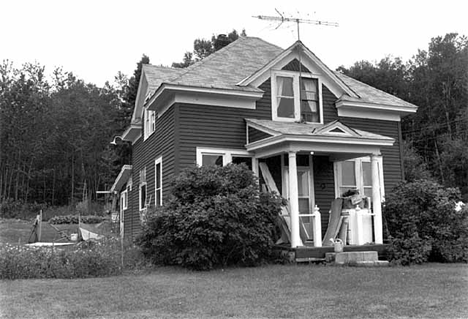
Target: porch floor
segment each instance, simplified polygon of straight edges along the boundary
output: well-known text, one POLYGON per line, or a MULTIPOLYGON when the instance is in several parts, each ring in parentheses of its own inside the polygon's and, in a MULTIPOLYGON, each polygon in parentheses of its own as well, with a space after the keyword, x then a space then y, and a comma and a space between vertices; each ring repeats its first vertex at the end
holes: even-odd
MULTIPOLYGON (((334 247, 330 246, 322 247, 314 247, 306 243, 304 247, 292 248, 287 245, 276 245, 275 248, 276 249, 289 252, 295 254, 295 261, 318 261, 325 260, 325 254, 334 252, 334 247)), ((387 260, 387 252, 388 244, 370 244, 366 245, 348 245, 344 246, 344 252, 371 251, 377 251, 379 260, 387 260)))

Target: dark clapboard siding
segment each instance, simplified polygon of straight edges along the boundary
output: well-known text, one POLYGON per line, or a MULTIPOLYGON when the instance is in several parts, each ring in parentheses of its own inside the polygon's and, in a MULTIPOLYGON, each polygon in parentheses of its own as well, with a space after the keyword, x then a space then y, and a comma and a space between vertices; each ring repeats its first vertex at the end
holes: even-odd
POLYGON ((270 81, 268 80, 259 87, 266 92, 261 100, 257 101, 257 106, 255 110, 227 107, 201 105, 187 104, 178 104, 178 115, 179 127, 178 131, 179 139, 178 152, 179 166, 181 169, 196 164, 196 147, 206 147, 232 149, 245 149, 246 139, 246 127, 245 118, 266 119, 271 119, 271 110, 270 81))
POLYGON ((163 200, 169 196, 169 186, 174 176, 175 152, 174 140, 175 130, 175 125, 174 108, 169 108, 161 117, 156 119, 156 131, 144 142, 142 136, 133 146, 133 168, 132 173, 133 185, 129 200, 130 209, 127 211, 132 212, 125 215, 125 222, 124 226, 126 235, 129 234, 132 238, 140 232, 141 228, 139 212, 139 188, 140 178, 139 173, 142 168, 146 166, 147 194, 147 198, 151 197, 151 202, 154 203, 155 197, 155 160, 162 155, 163 185, 163 200))
POLYGON ((248 130, 248 135, 249 141, 247 142, 251 143, 262 140, 266 138, 273 136, 269 134, 259 130, 249 127, 248 130))
POLYGON ((333 162, 330 161, 328 156, 313 156, 314 189, 315 195, 315 204, 319 207, 321 215, 322 235, 324 235, 326 231, 328 226, 329 216, 329 210, 330 210, 332 201, 335 199, 335 194, 334 173, 333 162))

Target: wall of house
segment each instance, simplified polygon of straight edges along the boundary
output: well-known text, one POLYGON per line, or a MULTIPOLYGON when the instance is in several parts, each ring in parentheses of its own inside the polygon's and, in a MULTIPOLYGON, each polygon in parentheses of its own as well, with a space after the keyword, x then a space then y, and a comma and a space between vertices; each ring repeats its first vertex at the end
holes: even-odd
POLYGON ((132 190, 129 197, 129 209, 126 213, 124 222, 125 236, 131 238, 140 232, 141 228, 139 209, 139 200, 140 170, 146 167, 147 192, 147 198, 151 197, 151 201, 154 205, 155 197, 155 160, 162 155, 163 187, 163 201, 169 194, 169 185, 175 175, 175 159, 176 147, 175 138, 176 132, 175 108, 169 108, 161 117, 156 119, 156 131, 144 141, 142 136, 133 146, 133 153, 132 158, 133 162, 132 177, 133 183, 132 190))
POLYGON ((177 157, 180 169, 196 164, 196 147, 204 147, 234 149, 245 149, 246 139, 246 127, 245 118, 264 119, 271 119, 271 108, 270 81, 268 80, 259 87, 266 92, 261 100, 257 101, 257 106, 255 110, 226 107, 186 104, 177 104, 179 126, 178 133, 179 141, 177 157))

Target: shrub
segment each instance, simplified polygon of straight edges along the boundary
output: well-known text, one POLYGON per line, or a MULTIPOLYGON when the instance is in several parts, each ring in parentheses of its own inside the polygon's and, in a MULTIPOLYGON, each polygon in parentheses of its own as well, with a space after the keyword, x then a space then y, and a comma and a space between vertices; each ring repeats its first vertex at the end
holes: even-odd
MULTIPOLYGON (((67 215, 65 216, 56 216, 49 219, 49 223, 52 224, 78 224, 79 222, 79 216, 77 215, 67 215)), ((92 216, 81 216, 81 222, 87 224, 96 224, 101 222, 105 220, 105 218, 106 217, 90 215, 92 216)))
POLYGON ((281 208, 281 198, 270 194, 260 193, 256 178, 246 166, 232 164, 224 167, 197 167, 186 170, 176 179, 172 187, 172 197, 165 207, 155 209, 149 212, 142 232, 137 241, 145 255, 155 263, 170 265, 180 265, 191 269, 205 270, 220 266, 235 265, 254 266, 269 259, 276 231, 275 220, 281 208))
POLYGON ((115 275, 120 274, 125 269, 137 269, 143 265, 143 258, 140 252, 135 246, 127 244, 124 248, 124 254, 126 257, 124 261, 124 268, 122 268, 121 257, 121 243, 117 239, 110 238, 96 242, 82 242, 74 246, 60 247, 32 247, 21 245, 12 245, 6 244, 0 247, 0 279, 56 278, 77 278, 100 277, 115 275))
POLYGON ((446 188, 434 182, 426 180, 419 180, 414 182, 400 184, 387 196, 384 211, 389 232, 392 237, 390 252, 394 262, 401 264, 413 264, 427 261, 454 262, 468 261, 468 209, 465 208, 457 212, 454 205, 460 198, 459 190, 452 188, 446 188))
POLYGON ((47 206, 43 204, 32 203, 28 203, 21 201, 15 201, 12 199, 8 199, 1 203, 0 204, 0 218, 4 218, 29 219, 33 219, 41 209, 43 209, 47 206))

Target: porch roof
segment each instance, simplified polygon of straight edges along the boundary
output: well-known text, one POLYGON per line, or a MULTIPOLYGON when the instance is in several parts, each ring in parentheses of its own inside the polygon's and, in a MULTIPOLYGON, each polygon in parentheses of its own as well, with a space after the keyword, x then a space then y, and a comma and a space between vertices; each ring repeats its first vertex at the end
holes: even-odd
POLYGON ((255 119, 246 119, 247 126, 270 135, 268 137, 249 143, 247 140, 246 149, 250 152, 254 152, 257 157, 266 156, 288 151, 302 151, 315 152, 327 154, 380 154, 380 148, 384 146, 391 146, 396 141, 392 138, 369 132, 352 128, 344 124, 337 120, 324 125, 320 124, 294 123, 255 119))
POLYGON ((111 192, 119 192, 124 185, 129 179, 131 175, 132 167, 132 165, 123 165, 123 166, 120 172, 111 188, 111 192))

